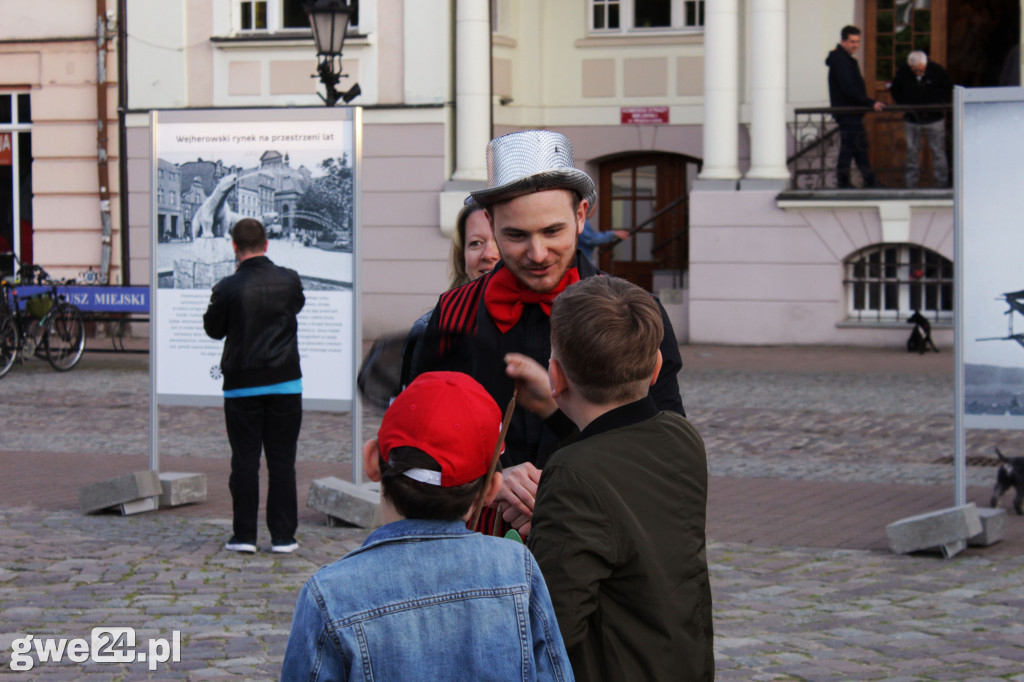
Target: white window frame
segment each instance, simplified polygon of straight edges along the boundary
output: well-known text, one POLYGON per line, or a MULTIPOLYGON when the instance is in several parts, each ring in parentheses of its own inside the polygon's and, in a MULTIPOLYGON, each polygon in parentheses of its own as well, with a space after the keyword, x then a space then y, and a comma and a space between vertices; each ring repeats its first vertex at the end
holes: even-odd
POLYGON ((680 33, 703 32, 704 27, 703 22, 706 10, 706 3, 713 0, 664 0, 671 3, 671 15, 670 26, 650 27, 639 27, 633 26, 634 16, 634 0, 589 0, 587 21, 589 32, 593 35, 604 35, 680 33), (605 19, 607 23, 607 6, 619 6, 619 28, 598 27, 594 26, 595 6, 606 6, 605 19), (697 23, 693 25, 686 24, 687 12, 687 5, 695 2, 697 23))
POLYGON ((234 10, 236 15, 234 23, 237 28, 239 33, 247 33, 266 32, 272 30, 273 16, 270 5, 275 0, 237 0, 234 4, 234 10), (256 9, 259 4, 267 5, 266 12, 267 26, 263 27, 253 26, 248 28, 243 26, 242 21, 243 13, 242 9, 245 4, 251 6, 251 14, 255 25, 256 9))
MULTIPOLYGON (((298 27, 284 27, 284 10, 286 2, 294 2, 302 5, 303 0, 234 0, 232 7, 232 21, 238 34, 262 34, 286 31, 309 30, 308 23, 298 27), (253 6, 253 14, 254 18, 256 5, 262 3, 266 5, 267 26, 258 28, 242 28, 242 4, 249 4, 253 6)), ((350 33, 359 27, 355 24, 350 24, 348 28, 350 33)))
POLYGON ((849 322, 896 322, 908 319, 917 310, 932 321, 953 322, 953 263, 937 252, 916 244, 877 244, 858 251, 844 261, 844 286, 846 293, 849 322), (921 259, 911 263, 911 249, 921 251, 921 259), (932 307, 928 307, 928 289, 933 293, 932 307), (933 263, 921 263, 929 256, 935 257, 933 263), (879 257, 876 263, 869 262, 876 253, 879 257))

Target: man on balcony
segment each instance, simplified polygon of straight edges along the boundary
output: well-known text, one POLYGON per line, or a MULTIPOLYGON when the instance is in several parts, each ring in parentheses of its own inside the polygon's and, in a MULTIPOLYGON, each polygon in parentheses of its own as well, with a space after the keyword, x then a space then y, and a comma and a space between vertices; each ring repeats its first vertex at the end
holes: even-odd
MULTIPOLYGON (((905 176, 907 188, 916 188, 919 184, 921 141, 922 135, 927 135, 936 187, 948 187, 949 179, 944 115, 943 111, 914 111, 904 114, 907 150, 905 176)), ((945 69, 937 63, 930 61, 923 51, 913 51, 908 56, 907 63, 898 69, 889 91, 896 102, 902 105, 948 105, 952 99, 952 83, 945 69)))
MULTIPOLYGON (((862 34, 858 27, 848 25, 841 30, 841 41, 828 56, 825 63, 829 68, 828 78, 831 107, 870 107, 877 111, 883 111, 884 104, 868 97, 864 81, 857 61, 852 55, 858 50, 862 34)), ((851 189, 850 174, 851 161, 855 161, 864 181, 865 187, 876 187, 880 186, 870 165, 867 153, 867 142, 862 113, 843 113, 834 115, 840 129, 840 148, 837 166, 837 187, 851 189)))

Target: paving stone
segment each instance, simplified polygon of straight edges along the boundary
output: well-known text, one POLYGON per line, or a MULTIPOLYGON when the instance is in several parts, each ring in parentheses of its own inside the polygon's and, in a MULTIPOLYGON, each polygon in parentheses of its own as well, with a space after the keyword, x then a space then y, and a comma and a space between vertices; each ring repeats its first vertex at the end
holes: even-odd
MULTIPOLYGON (((685 368, 680 381, 688 413, 706 439, 713 485, 723 482, 750 482, 730 499, 737 515, 728 521, 750 541, 709 541, 718 680, 849 680, 1024 679, 1024 572, 1021 547, 1009 539, 983 550, 969 549, 950 562, 885 552, 884 526, 894 518, 877 521, 877 550, 806 547, 824 512, 848 509, 858 496, 876 495, 873 504, 884 505, 894 482, 951 491, 953 467, 933 463, 938 454, 952 454, 952 372, 935 363, 947 358, 924 358, 934 369, 916 373, 917 358, 899 354, 878 371, 875 350, 799 351, 800 366, 782 367, 778 359, 785 349, 742 350, 759 361, 757 369, 711 367, 717 357, 739 351, 683 346, 685 368), (788 546, 767 543, 754 523, 768 516, 776 526, 793 525, 806 519, 772 517, 773 501, 807 493, 802 512, 810 523, 792 531, 788 546), (748 491, 767 493, 747 508, 748 491)), ((210 480, 210 500, 193 508, 129 517, 112 515, 82 516, 76 510, 0 501, 0 669, 18 630, 78 637, 97 625, 137 627, 140 640, 182 632, 182 661, 150 674, 146 666, 40 666, 31 679, 54 680, 278 678, 295 596, 310 573, 360 545, 367 530, 327 527, 323 516, 305 517, 300 526, 300 551, 281 560, 265 552, 244 558, 221 550, 230 532, 230 513, 210 514, 216 499, 228 496, 226 481, 210 480)), ((0 408, 17 429, 5 429, 1 453, 18 449, 18 462, 49 453, 97 453, 131 456, 141 466, 148 447, 148 373, 145 363, 87 357, 73 373, 13 372, 4 379, 0 408)), ((160 407, 161 454, 188 462, 225 462, 229 455, 220 408, 160 407)), ((310 412, 304 415, 298 461, 330 465, 340 476, 351 455, 351 419, 346 415, 310 412)), ((993 446, 1024 453, 1024 432, 972 432, 968 433, 968 455, 994 457, 993 446)), ((968 467, 968 483, 991 490, 995 468, 968 467)), ((367 410, 363 431, 371 433, 380 417, 367 410)), ((823 531, 834 531, 858 520, 840 517, 823 531)), ((1007 517, 1007 538, 1012 538, 1021 518, 1007 517)))

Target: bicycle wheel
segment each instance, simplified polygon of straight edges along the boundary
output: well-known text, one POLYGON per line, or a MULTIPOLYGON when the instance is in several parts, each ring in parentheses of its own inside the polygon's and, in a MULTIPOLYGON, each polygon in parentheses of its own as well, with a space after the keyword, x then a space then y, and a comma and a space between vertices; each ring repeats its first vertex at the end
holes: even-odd
POLYGON ((3 377, 10 370, 17 356, 19 341, 18 329, 13 318, 5 311, 0 311, 0 377, 3 377))
POLYGON ((56 371, 67 371, 73 368, 80 360, 85 346, 85 328, 82 315, 76 306, 66 303, 57 303, 51 313, 44 335, 44 341, 48 361, 56 371))

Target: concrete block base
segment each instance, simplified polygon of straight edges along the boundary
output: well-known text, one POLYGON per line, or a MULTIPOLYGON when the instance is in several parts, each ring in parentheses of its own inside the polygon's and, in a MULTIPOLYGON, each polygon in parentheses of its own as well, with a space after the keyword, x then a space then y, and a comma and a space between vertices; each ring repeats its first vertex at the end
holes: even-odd
POLYGON ((328 514, 330 525, 336 525, 340 522, 365 528, 374 528, 381 525, 379 496, 379 485, 371 483, 359 485, 334 477, 329 477, 314 480, 311 485, 306 506, 328 514))
POLYGON ((980 508, 978 511, 982 526, 982 532, 968 538, 968 545, 975 547, 986 547, 1002 540, 1004 536, 1007 516, 1005 509, 995 508, 980 508))
POLYGON ((92 513, 141 499, 150 497, 159 498, 161 491, 161 485, 157 472, 150 470, 145 470, 84 486, 78 490, 79 503, 81 511, 86 514, 92 513))
POLYGON ((158 497, 148 497, 123 503, 114 508, 118 509, 122 515, 126 516, 156 510, 160 506, 158 497))
POLYGON ((162 490, 159 500, 161 508, 168 508, 188 504, 205 502, 207 497, 207 475, 195 473, 164 472, 159 475, 162 490))
POLYGON ((916 551, 939 549, 947 559, 965 548, 967 539, 982 532, 982 525, 977 507, 972 503, 965 505, 907 518, 888 525, 886 531, 891 551, 897 554, 904 554, 916 551))

